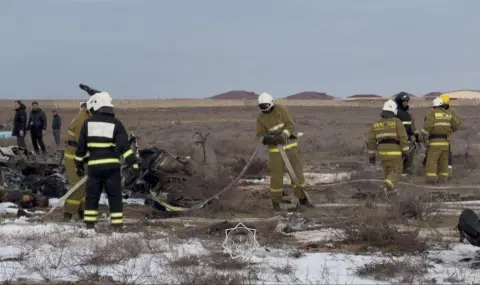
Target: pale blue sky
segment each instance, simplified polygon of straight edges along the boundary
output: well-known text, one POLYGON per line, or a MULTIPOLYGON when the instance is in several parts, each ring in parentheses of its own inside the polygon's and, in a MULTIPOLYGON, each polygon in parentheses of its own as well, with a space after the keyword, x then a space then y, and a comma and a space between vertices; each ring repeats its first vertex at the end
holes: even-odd
POLYGON ((77 86, 81 82, 110 92, 114 98, 176 98, 181 97, 202 98, 234 89, 242 89, 258 92, 266 91, 278 98, 305 90, 324 91, 334 96, 344 97, 357 93, 371 93, 389 95, 402 90, 416 94, 429 92, 480 88, 480 35, 480 1, 475 0, 202 0, 109 0, 0 0, 0 98, 80 98, 85 95, 77 86))

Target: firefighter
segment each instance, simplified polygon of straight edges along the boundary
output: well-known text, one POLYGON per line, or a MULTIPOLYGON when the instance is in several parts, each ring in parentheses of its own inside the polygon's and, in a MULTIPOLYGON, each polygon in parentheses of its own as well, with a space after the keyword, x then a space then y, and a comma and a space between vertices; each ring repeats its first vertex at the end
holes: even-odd
POLYGON ((303 189, 305 185, 305 181, 297 147, 294 124, 289 112, 284 106, 276 105, 272 96, 266 93, 262 93, 258 99, 258 106, 262 112, 257 116, 256 127, 256 135, 258 139, 262 139, 263 144, 268 145, 269 153, 269 168, 271 172, 270 193, 272 204, 274 210, 280 210, 279 202, 282 202, 283 192, 283 181, 285 164, 276 145, 282 145, 286 152, 291 165, 299 181, 300 185, 294 185, 292 179, 292 187, 296 196, 299 200, 300 205, 311 208, 314 207, 308 200, 303 189))
POLYGON ((393 100, 389 100, 384 105, 381 114, 381 119, 374 124, 367 135, 367 148, 369 156, 369 162, 374 165, 376 162, 376 156, 377 150, 382 162, 385 180, 383 188, 387 196, 393 195, 397 194, 396 184, 402 172, 402 156, 407 156, 409 151, 408 139, 406 131, 402 123, 397 117, 397 105, 393 100))
POLYGON ((128 135, 122 123, 115 117, 111 96, 106 92, 100 92, 90 97, 87 103, 87 109, 93 115, 86 120, 82 127, 75 156, 76 168, 77 175, 80 177, 84 176, 84 163, 87 162, 88 168, 88 177, 86 189, 86 197, 84 215, 84 221, 88 229, 93 229, 98 221, 98 207, 101 194, 104 188, 107 194, 110 211, 111 223, 115 230, 119 230, 123 224, 123 208, 121 182, 120 159, 124 159, 128 167, 129 175, 128 180, 139 176, 139 169, 136 158, 133 152, 130 148, 128 140, 128 135))
MULTIPOLYGON (((64 154, 64 158, 63 163, 65 167, 70 189, 72 187, 81 179, 76 173, 76 165, 74 161, 74 157, 77 147, 77 143, 80 136, 80 131, 84 123, 90 116, 87 110, 85 102, 80 102, 80 110, 69 125, 67 129, 67 139, 64 154)), ((74 192, 66 198, 63 210, 64 214, 64 221, 70 221, 75 213, 78 213, 79 219, 83 221, 83 212, 85 197, 85 184, 83 184, 74 192)))
POLYGON ((425 118, 424 126, 421 132, 421 137, 422 141, 427 147, 426 174, 426 178, 428 183, 444 182, 448 182, 449 172, 449 159, 451 135, 460 128, 461 121, 457 114, 449 108, 450 100, 449 96, 447 94, 443 94, 433 100, 433 108, 429 110, 425 118))
POLYGON ((400 120, 405 128, 407 135, 409 143, 410 148, 409 155, 403 157, 403 165, 402 176, 406 177, 407 174, 412 175, 412 168, 414 157, 414 153, 413 148, 414 144, 419 141, 419 134, 415 127, 415 123, 412 115, 409 110, 409 106, 410 96, 405 92, 399 92, 395 97, 395 102, 397 105, 397 113, 396 117, 400 120))

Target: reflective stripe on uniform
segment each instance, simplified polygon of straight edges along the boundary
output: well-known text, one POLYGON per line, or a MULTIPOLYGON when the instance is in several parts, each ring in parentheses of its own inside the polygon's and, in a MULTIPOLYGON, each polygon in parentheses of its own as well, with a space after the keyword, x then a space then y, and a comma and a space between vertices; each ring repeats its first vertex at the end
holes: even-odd
POLYGON ((281 123, 269 129, 270 132, 274 131, 279 130, 279 129, 284 127, 284 123, 281 123))
MULTIPOLYGON (((287 150, 292 148, 297 147, 297 142, 295 142, 284 146, 283 149, 287 150)), ((271 148, 270 147, 269 152, 274 153, 279 152, 279 149, 275 147, 276 148, 271 148)))
POLYGON ((71 159, 73 160, 74 159, 74 155, 73 154, 65 153, 64 154, 64 158, 71 159))
POLYGON ((98 220, 98 211, 96 210, 84 210, 84 221, 87 222, 97 222, 98 220))
POLYGON ((133 164, 133 166, 131 166, 135 169, 138 169, 139 167, 139 165, 137 164, 133 164))
POLYGON ((377 152, 374 150, 368 150, 368 154, 374 154, 377 152))
POLYGON ((400 151, 380 151, 379 154, 382 155, 389 156, 398 155, 402 155, 402 152, 400 151))
POLYGON ((422 129, 421 132, 425 134, 429 134, 429 132, 424 129, 422 129))
POLYGON ((438 175, 435 173, 427 173, 426 176, 431 177, 435 177, 438 175))
POLYGON ((104 159, 90 160, 88 161, 88 165, 94 165, 105 164, 116 163, 120 163, 120 160, 116 158, 107 158, 109 159, 104 159))
POLYGON ((412 121, 403 121, 402 124, 405 125, 411 125, 412 123, 412 121))
MULTIPOLYGON (((300 188, 302 188, 306 186, 306 184, 305 183, 301 183, 300 186, 300 188)), ((293 184, 290 186, 294 189, 295 189, 298 187, 294 184, 293 184)))
POLYGON ((67 130, 67 134, 72 136, 75 137, 75 133, 73 131, 69 130, 67 130))
POLYGON ((117 212, 119 213, 112 213, 110 214, 111 218, 121 218, 123 217, 123 213, 121 212, 117 212))
POLYGON ((98 217, 94 216, 88 216, 84 215, 84 221, 87 222, 96 222, 98 221, 98 217))
POLYGON ((126 151, 122 156, 124 158, 125 158, 133 154, 133 151, 130 149, 126 151))
POLYGON ((395 137, 396 139, 397 135, 396 133, 380 133, 382 134, 377 134, 376 137, 377 139, 385 137, 395 137))
POLYGON ((123 219, 121 218, 117 219, 113 219, 111 220, 111 224, 123 224, 123 219))
POLYGON ((270 192, 283 192, 283 190, 281 187, 280 189, 270 188, 270 192))
POLYGON ((65 203, 66 202, 68 204, 76 205, 80 205, 81 201, 79 200, 66 199, 65 203))
POLYGON ((116 145, 117 144, 111 143, 102 143, 96 142, 98 143, 92 142, 90 143, 88 143, 87 146, 93 148, 104 148, 115 147, 116 145))
POLYGON ((286 129, 285 128, 282 132, 286 135, 288 136, 286 137, 290 137, 291 135, 291 133, 286 129))
POLYGON ((78 161, 82 161, 85 159, 83 157, 79 157, 75 155, 74 158, 74 159, 78 161))
POLYGON ((408 146, 401 149, 404 151, 409 151, 409 147, 408 146))
POLYGON ((447 122, 437 122, 433 125, 434 127, 439 126, 445 126, 450 127, 451 125, 451 123, 447 122))
POLYGON ((386 183, 392 187, 394 186, 393 182, 391 180, 387 179, 386 178, 385 183, 386 183))
POLYGON ((449 176, 449 173, 440 173, 437 175, 442 176, 449 176))
POLYGON ((449 144, 449 142, 431 142, 427 145, 432 146, 448 146, 449 144))

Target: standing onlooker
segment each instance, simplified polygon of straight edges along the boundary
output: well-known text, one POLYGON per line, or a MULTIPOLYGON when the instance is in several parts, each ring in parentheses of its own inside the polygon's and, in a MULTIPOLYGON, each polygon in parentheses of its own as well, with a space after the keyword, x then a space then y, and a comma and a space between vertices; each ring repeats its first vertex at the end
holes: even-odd
POLYGON ((15 115, 13 121, 13 125, 12 136, 16 136, 17 140, 17 145, 20 147, 24 148, 26 150, 25 138, 27 126, 27 118, 26 107, 21 101, 17 100, 18 101, 14 101, 15 115))
POLYGON ((32 109, 30 113, 28 125, 29 132, 30 130, 33 147, 36 154, 39 154, 39 146, 44 154, 46 153, 46 149, 43 140, 43 131, 45 131, 47 127, 47 121, 46 116, 42 109, 38 108, 38 102, 34 101, 32 104, 32 109))
POLYGON ((60 146, 60 136, 61 122, 61 118, 58 113, 56 109, 52 110, 53 119, 52 122, 52 127, 53 135, 57 149, 58 150, 60 146))

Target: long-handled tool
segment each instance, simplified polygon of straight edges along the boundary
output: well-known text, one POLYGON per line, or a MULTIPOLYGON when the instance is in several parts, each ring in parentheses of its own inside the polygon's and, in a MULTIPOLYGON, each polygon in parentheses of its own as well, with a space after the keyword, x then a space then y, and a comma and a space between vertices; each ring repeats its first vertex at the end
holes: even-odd
MULTIPOLYGON (((297 188, 304 192, 305 195, 309 201, 311 201, 310 200, 306 193, 301 185, 300 181, 299 181, 289 160, 285 150, 283 146, 279 144, 276 146, 280 153, 283 161, 289 174, 291 178, 293 183, 295 184, 297 188)), ((299 137, 303 136, 303 133, 299 133, 298 132, 297 137, 299 137)))
POLYGON ((41 216, 31 218, 30 221, 35 220, 40 220, 45 218, 52 214, 55 209, 58 208, 61 203, 62 202, 63 202, 74 192, 87 181, 88 176, 86 174, 82 179, 78 181, 75 185, 68 190, 67 193, 60 198, 59 199, 55 205, 53 205, 49 211, 41 216))

